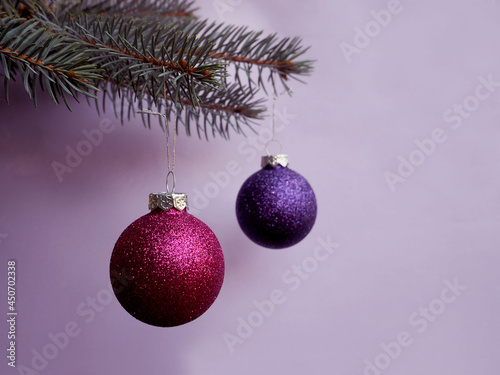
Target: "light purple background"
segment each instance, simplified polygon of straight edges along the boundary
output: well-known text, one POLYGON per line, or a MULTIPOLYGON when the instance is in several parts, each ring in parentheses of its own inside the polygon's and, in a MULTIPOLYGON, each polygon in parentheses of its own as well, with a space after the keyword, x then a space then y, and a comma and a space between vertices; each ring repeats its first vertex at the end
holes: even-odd
MULTIPOLYGON (((153 328, 131 318, 114 298, 88 324, 77 309, 89 299, 109 294, 108 262, 115 241, 128 224, 147 212, 147 194, 164 189, 165 163, 164 134, 156 124, 151 131, 143 128, 139 120, 121 126, 110 111, 100 118, 87 104, 74 105, 74 112, 52 105, 46 96, 35 111, 20 85, 12 87, 11 106, 0 102, 0 241, 1 311, 6 311, 6 261, 13 258, 18 262, 18 365, 32 366, 33 350, 41 352, 50 341, 48 334, 62 331, 67 323, 73 320, 81 330, 40 374, 160 374, 189 375, 318 374, 359 375, 365 373, 366 361, 384 360, 381 344, 393 342, 405 331, 413 341, 380 373, 414 375, 497 375, 500 364, 498 349, 500 182, 500 88, 482 101, 456 131, 442 118, 445 112, 475 93, 480 76, 500 81, 500 5, 493 1, 401 1, 402 11, 348 63, 339 45, 353 42, 356 27, 363 29, 373 17, 369 12, 387 9, 387 1, 222 1, 233 9, 222 14, 225 21, 290 36, 299 35, 312 47, 306 57, 318 60, 307 85, 293 84, 294 98, 280 98, 276 108, 294 116, 279 135, 290 158, 290 167, 304 175, 315 189, 319 205, 318 221, 309 236, 294 248, 278 251, 261 248, 248 241, 239 229, 234 212, 235 197, 243 181, 260 167, 259 157, 251 158, 245 138, 233 135, 231 142, 179 137, 176 162, 177 188, 193 198, 213 181, 211 174, 225 170, 228 162, 235 161, 240 171, 195 215, 208 224, 218 236, 226 256, 226 280, 217 301, 205 315, 188 325, 169 329, 153 328), (60 184, 51 166, 52 161, 64 162, 67 146, 75 147, 84 137, 81 131, 94 129, 107 117, 115 128, 60 184), (407 159, 417 147, 414 141, 426 139, 439 127, 448 137, 392 193, 383 174, 397 171, 400 155, 407 159), (287 298, 243 343, 234 345, 232 354, 222 337, 226 333, 237 335, 238 318, 246 319, 257 310, 253 302, 267 299, 276 288, 287 298), (294 292, 281 276, 313 255, 319 239, 329 238, 340 245, 294 292), (441 291, 455 279, 467 288, 420 332, 408 318, 422 307, 439 307, 441 291)), ((200 2, 200 15, 220 20, 212 1, 200 2)), ((15 374, 2 354, 0 373, 15 374)), ((2 323, 1 348, 7 348, 7 323, 2 323)))

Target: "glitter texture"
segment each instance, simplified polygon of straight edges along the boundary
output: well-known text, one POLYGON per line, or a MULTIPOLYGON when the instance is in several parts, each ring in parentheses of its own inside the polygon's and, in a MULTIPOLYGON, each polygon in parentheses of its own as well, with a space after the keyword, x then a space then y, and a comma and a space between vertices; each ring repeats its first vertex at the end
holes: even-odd
POLYGON ((173 208, 167 211, 156 209, 133 222, 120 236, 115 246, 111 258, 110 273, 115 294, 123 308, 137 319, 152 326, 169 327, 182 325, 199 317, 213 304, 221 288, 224 277, 224 260, 221 247, 215 235, 207 225, 185 211, 179 211, 173 208))
POLYGON ((268 165, 248 178, 244 183, 239 192, 236 203, 236 213, 239 224, 243 231, 252 241, 264 247, 278 249, 293 246, 305 238, 312 228, 316 219, 317 209, 316 199, 313 191, 306 179, 296 172, 280 165, 273 167, 268 165))

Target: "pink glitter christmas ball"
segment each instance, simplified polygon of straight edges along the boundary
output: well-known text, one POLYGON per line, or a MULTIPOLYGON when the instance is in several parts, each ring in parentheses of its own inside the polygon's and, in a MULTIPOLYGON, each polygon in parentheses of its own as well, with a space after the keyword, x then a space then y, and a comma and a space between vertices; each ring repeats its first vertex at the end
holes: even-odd
POLYGON ((221 247, 215 235, 207 225, 189 213, 172 208, 167 211, 156 209, 133 222, 120 236, 114 248, 111 258, 110 273, 115 295, 124 309, 137 319, 152 326, 167 327, 182 325, 199 317, 213 304, 222 286, 224 275, 224 259, 221 247))

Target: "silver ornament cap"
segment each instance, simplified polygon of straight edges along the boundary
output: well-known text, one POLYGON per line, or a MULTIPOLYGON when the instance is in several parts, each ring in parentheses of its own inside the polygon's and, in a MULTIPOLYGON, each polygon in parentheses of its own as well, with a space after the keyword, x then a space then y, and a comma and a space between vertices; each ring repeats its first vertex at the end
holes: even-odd
POLYGON ((270 166, 275 167, 278 165, 282 165, 280 166, 287 167, 288 165, 288 155, 284 154, 279 154, 275 155, 267 155, 262 157, 261 161, 261 165, 263 168, 267 166, 270 166))
POLYGON ((162 192, 158 193, 151 193, 149 196, 149 202, 148 207, 151 211, 157 208, 159 208, 164 211, 174 208, 180 211, 182 211, 188 208, 187 195, 183 193, 175 193, 162 192))

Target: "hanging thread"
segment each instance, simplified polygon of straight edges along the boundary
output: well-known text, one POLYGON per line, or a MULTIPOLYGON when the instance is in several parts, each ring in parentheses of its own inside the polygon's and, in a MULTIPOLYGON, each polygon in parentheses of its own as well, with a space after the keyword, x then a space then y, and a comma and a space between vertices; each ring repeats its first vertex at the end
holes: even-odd
MULTIPOLYGON (((176 144, 177 122, 177 107, 174 101, 173 105, 174 117, 174 129, 172 149, 172 160, 170 157, 170 140, 168 116, 168 103, 166 87, 166 82, 163 87, 163 91, 165 110, 164 108, 165 113, 157 112, 153 111, 149 109, 145 109, 137 110, 137 113, 144 113, 150 115, 160 116, 164 118, 165 122, 166 141, 167 157, 167 165, 168 171, 166 177, 166 190, 168 194, 173 194, 175 191, 176 180, 175 177, 175 152, 176 144), (170 176, 172 179, 172 187, 170 190, 169 184, 169 180, 170 176)), ((165 67, 163 67, 163 72, 165 72, 165 67)))
POLYGON ((171 194, 175 192, 175 182, 176 184, 175 175, 175 156, 177 125, 177 109, 175 101, 173 105, 174 111, 174 129, 172 151, 172 163, 170 157, 170 149, 169 130, 168 115, 167 102, 166 85, 164 85, 164 92, 163 90, 165 101, 165 129, 166 133, 167 153, 167 162, 168 172, 166 178, 166 187, 167 193, 171 194), (172 188, 173 189, 169 190, 169 179, 170 175, 172 178, 172 188))
POLYGON ((267 152, 268 156, 272 156, 268 148, 271 143, 275 142, 279 144, 280 148, 280 150, 278 154, 282 154, 283 147, 281 142, 276 138, 275 122, 276 116, 276 103, 278 96, 282 96, 285 92, 290 94, 293 92, 290 90, 285 90, 285 91, 279 94, 280 95, 273 94, 272 109, 272 118, 271 122, 272 126, 272 138, 266 143, 265 148, 266 153, 267 152))
POLYGON ((176 130, 177 112, 175 108, 174 110, 174 131, 172 149, 172 161, 170 161, 169 143, 169 130, 167 122, 166 120, 166 124, 167 128, 166 127, 167 136, 166 134, 167 140, 166 138, 167 146, 167 164, 169 172, 174 172, 175 166, 175 154, 176 134, 176 130))

